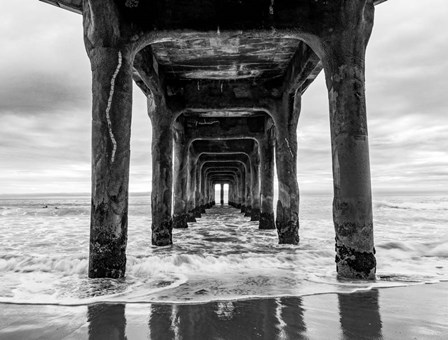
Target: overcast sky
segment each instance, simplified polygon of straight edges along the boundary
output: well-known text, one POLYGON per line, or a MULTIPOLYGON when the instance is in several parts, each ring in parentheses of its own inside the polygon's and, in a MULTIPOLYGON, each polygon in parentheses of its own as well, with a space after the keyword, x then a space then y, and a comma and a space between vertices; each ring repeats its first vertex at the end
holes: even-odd
MULTIPOLYGON (((0 194, 46 193, 51 192, 90 192, 90 146, 91 92, 90 65, 83 46, 81 16, 35 0, 1 0, 0 21, 0 114, 1 122, 0 145, 0 194)), ((377 7, 374 31, 368 48, 366 78, 372 181, 374 191, 448 191, 448 0, 390 0, 377 7)), ((322 73, 304 94, 299 125, 299 185, 303 191, 332 191, 330 140, 327 95, 322 73)), ((143 94, 134 85, 130 190, 134 192, 150 191, 151 175, 151 129, 143 94)))

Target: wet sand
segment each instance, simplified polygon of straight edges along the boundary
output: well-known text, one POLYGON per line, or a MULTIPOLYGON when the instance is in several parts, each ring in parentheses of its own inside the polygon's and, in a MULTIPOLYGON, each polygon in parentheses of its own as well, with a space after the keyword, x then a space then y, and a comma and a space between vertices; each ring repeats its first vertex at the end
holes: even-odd
POLYGON ((448 283, 439 283, 396 288, 390 288, 347 294, 327 294, 299 297, 260 299, 241 301, 229 301, 190 305, 154 304, 100 304, 88 306, 17 305, 0 304, 0 339, 196 339, 378 339, 448 339, 448 283))

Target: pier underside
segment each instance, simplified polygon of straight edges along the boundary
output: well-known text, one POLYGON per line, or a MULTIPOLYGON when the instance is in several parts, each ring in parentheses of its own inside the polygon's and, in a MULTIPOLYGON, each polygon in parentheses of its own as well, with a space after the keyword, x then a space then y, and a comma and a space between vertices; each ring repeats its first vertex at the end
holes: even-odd
POLYGON ((152 125, 152 242, 156 247, 173 244, 172 228, 186 228, 215 204, 224 202, 215 202, 215 184, 228 184, 228 203, 258 223, 260 229, 277 229, 279 243, 297 245, 299 241, 299 190, 297 180, 297 129, 302 96, 319 73, 324 69, 329 98, 334 188, 333 218, 336 238, 336 263, 339 276, 351 278, 374 279, 376 264, 374 253, 371 194, 364 79, 365 50, 373 27, 374 5, 383 1, 248 0, 200 1, 77 0, 43 1, 83 14, 85 47, 92 66, 93 97, 92 206, 89 277, 121 277, 125 275, 127 227, 130 132, 132 109, 132 82, 136 83, 148 99, 148 112, 152 125), (279 193, 274 211, 274 191, 279 193), (277 178, 274 182, 274 166, 277 178))

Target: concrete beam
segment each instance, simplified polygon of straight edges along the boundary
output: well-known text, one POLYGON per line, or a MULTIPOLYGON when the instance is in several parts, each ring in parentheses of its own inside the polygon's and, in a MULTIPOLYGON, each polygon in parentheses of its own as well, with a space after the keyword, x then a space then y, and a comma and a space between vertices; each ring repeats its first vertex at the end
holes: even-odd
POLYGON ((313 81, 322 69, 319 58, 307 43, 301 42, 298 47, 293 57, 290 62, 285 74, 282 87, 282 93, 295 93, 299 89, 301 90, 307 80, 313 81))

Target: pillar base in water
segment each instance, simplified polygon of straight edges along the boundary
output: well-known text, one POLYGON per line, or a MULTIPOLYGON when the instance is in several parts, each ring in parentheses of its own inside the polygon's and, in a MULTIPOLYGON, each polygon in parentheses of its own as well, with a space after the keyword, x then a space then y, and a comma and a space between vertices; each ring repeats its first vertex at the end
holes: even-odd
POLYGON ((240 207, 241 211, 241 213, 245 213, 246 209, 245 205, 241 205, 240 207))
POLYGON ((170 220, 171 221, 161 223, 160 225, 156 225, 152 224, 152 244, 158 246, 162 246, 171 245, 172 243, 172 221, 170 220))
POLYGON ((194 215, 194 211, 190 211, 189 213, 188 211, 187 218, 187 223, 190 222, 196 222, 195 216, 194 215))
POLYGON ((260 219, 260 209, 252 209, 251 212, 251 221, 259 221, 260 219))
POLYGON ((203 204, 200 208, 200 210, 201 214, 206 213, 206 209, 204 205, 203 204))
POLYGON ((263 213, 263 211, 260 215, 259 229, 267 230, 268 229, 275 229, 275 225, 274 214, 272 213, 263 213))
POLYGON ((89 270, 89 278, 113 278, 115 279, 124 277, 126 268, 126 255, 122 247, 121 239, 118 243, 111 240, 107 245, 100 246, 99 243, 91 244, 90 247, 89 270))
POLYGON ((196 218, 200 218, 202 217, 201 213, 201 209, 202 208, 198 207, 194 209, 194 217, 196 218))
POLYGON ((188 227, 187 223, 188 215, 186 214, 182 214, 180 215, 174 215, 173 218, 173 228, 186 228, 188 227))
POLYGON ((246 206, 245 209, 245 213, 244 217, 251 217, 251 213, 252 209, 251 206, 246 206))
POLYGON ((276 223, 277 230, 279 238, 279 244, 292 244, 296 245, 299 244, 299 238, 298 231, 299 227, 297 221, 288 221, 286 222, 277 220, 276 223))
POLYGON ((354 249, 347 247, 340 242, 336 242, 336 255, 335 259, 337 271, 339 277, 354 279, 358 279, 371 280, 375 279, 376 267, 376 260, 373 252, 359 252, 354 249))

